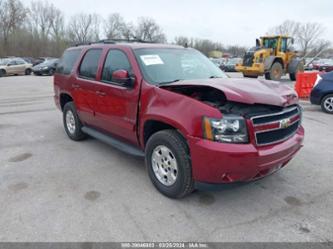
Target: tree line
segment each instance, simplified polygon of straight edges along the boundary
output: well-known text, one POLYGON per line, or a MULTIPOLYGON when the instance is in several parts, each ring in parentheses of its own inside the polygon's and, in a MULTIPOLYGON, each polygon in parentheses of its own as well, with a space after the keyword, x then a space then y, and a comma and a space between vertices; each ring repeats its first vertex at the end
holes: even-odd
MULTIPOLYGON (((18 56, 31 56, 35 57, 44 56, 50 56, 59 57, 67 47, 77 44, 82 44, 97 41, 102 38, 111 39, 135 39, 153 42, 167 43, 167 37, 160 25, 153 19, 149 17, 139 17, 135 23, 126 21, 119 13, 111 13, 106 19, 95 13, 82 13, 74 15, 66 19, 64 13, 52 4, 47 1, 43 0, 32 1, 30 6, 26 6, 19 0, 0 0, 0 57, 13 55, 18 56)), ((324 28, 321 24, 313 23, 308 23, 304 24, 292 21, 286 21, 280 25, 272 28, 269 32, 279 34, 288 34, 295 37, 297 46, 301 48, 303 54, 316 53, 322 50, 327 50, 331 45, 329 41, 321 39, 324 32, 324 28)), ((171 43, 195 48, 208 55, 210 51, 215 50, 226 52, 234 56, 242 57, 248 48, 243 46, 234 45, 225 47, 221 42, 217 42, 207 39, 203 39, 178 36, 171 43)))
POLYGON ((0 0, 0 56, 8 56, 12 55, 19 56, 31 56, 35 57, 42 56, 60 56, 65 49, 71 45, 80 44, 98 41, 101 37, 109 39, 135 39, 162 43, 166 42, 166 36, 156 21, 149 17, 140 17, 135 24, 131 22, 126 22, 120 14, 116 13, 110 14, 107 19, 103 19, 100 15, 94 13, 88 14, 77 14, 72 16, 66 21, 63 12, 47 1, 32 1, 30 6, 26 6, 19 0, 0 0))

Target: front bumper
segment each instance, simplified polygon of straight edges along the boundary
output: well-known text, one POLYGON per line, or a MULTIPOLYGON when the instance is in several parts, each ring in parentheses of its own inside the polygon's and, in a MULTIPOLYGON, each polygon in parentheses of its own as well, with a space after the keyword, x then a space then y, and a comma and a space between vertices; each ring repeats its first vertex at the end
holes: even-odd
POLYGON ((303 146, 304 130, 302 125, 293 137, 281 143, 263 147, 257 147, 253 144, 225 144, 194 137, 188 137, 189 144, 192 162, 192 172, 194 180, 198 182, 209 183, 229 183, 250 181, 258 179, 271 174, 285 166, 303 146))
POLYGON ((319 89, 315 87, 312 91, 310 95, 310 100, 311 104, 318 105, 320 105, 321 104, 322 94, 320 90, 321 89, 319 89))
POLYGON ((261 63, 255 63, 251 66, 246 66, 240 65, 236 66, 236 70, 239 72, 241 72, 247 75, 263 75, 265 71, 264 69, 264 65, 261 63))
POLYGON ((49 73, 49 67, 48 69, 44 69, 40 68, 41 69, 34 69, 32 70, 34 74, 40 74, 38 75, 47 74, 49 73))

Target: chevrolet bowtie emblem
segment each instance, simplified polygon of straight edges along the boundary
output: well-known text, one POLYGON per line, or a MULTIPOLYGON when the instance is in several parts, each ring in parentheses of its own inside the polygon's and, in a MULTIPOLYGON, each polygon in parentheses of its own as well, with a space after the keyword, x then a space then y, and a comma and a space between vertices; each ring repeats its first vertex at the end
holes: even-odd
POLYGON ((288 128, 290 126, 291 122, 292 121, 288 118, 286 119, 284 119, 280 121, 280 128, 284 129, 282 128, 288 128))

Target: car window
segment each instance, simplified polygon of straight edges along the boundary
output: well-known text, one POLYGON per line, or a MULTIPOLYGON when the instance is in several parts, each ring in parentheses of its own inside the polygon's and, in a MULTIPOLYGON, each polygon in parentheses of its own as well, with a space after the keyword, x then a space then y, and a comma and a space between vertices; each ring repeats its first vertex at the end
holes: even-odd
POLYGON ((9 60, 8 63, 8 65, 16 65, 16 61, 14 60, 9 60))
POLYGON ((131 65, 126 54, 123 52, 119 50, 110 50, 105 61, 105 62, 102 75, 102 81, 111 82, 113 81, 112 76, 113 72, 119 70, 125 70, 131 73, 132 69, 131 70, 131 65))
POLYGON ((85 55, 83 60, 80 66, 79 71, 79 76, 83 78, 91 79, 95 79, 96 77, 98 66, 99 61, 102 51, 102 49, 90 49, 85 55))
POLYGON ((62 57, 59 61, 56 72, 60 74, 69 75, 72 71, 75 63, 78 59, 80 55, 82 50, 80 49, 74 49, 76 50, 71 50, 65 51, 65 52, 62 57))
POLYGON ((16 65, 22 65, 26 63, 25 61, 20 59, 16 59, 15 61, 16 65))

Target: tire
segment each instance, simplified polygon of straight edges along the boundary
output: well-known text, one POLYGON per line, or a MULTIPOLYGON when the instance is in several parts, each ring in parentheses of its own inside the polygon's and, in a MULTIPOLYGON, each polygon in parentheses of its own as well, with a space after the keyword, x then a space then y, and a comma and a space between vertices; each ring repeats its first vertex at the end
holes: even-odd
POLYGON ((296 81, 297 79, 297 73, 302 72, 304 72, 304 65, 301 63, 300 62, 296 69, 296 72, 294 73, 290 73, 289 76, 291 81, 296 81))
POLYGON ((50 69, 48 73, 49 76, 53 76, 55 72, 55 70, 54 69, 50 69))
POLYGON ((243 74, 243 77, 246 78, 255 78, 255 79, 259 77, 256 75, 249 75, 243 74))
POLYGON ((272 80, 277 81, 281 80, 281 78, 283 74, 283 69, 282 65, 278 62, 275 62, 272 66, 269 72, 265 73, 265 78, 268 80, 272 80))
POLYGON ((329 114, 333 114, 333 94, 328 94, 330 95, 325 96, 322 101, 321 103, 321 107, 324 112, 329 114))
POLYGON ((4 70, 0 70, 0 77, 2 77, 6 75, 6 71, 4 70))
POLYGON ((153 184, 157 189, 161 193, 169 198, 180 199, 193 192, 194 186, 194 182, 192 176, 192 172, 191 161, 187 144, 183 137, 175 130, 165 130, 158 132, 151 136, 147 143, 145 152, 146 154, 146 163, 148 174, 153 184), (170 177, 167 176, 167 179, 157 176, 161 174, 155 173, 156 169, 161 169, 157 172, 163 172, 162 175, 169 173, 170 177), (161 157, 161 161, 155 160, 161 157), (162 153, 162 149, 165 153, 162 153), (166 158, 166 161, 162 161, 166 158))
POLYGON ((31 69, 26 69, 25 71, 25 75, 31 75, 32 71, 31 69))
POLYGON ((86 134, 85 134, 81 131, 82 125, 82 124, 77 114, 75 106, 73 102, 69 102, 64 106, 63 115, 63 122, 66 133, 70 139, 74 140, 75 141, 80 141, 86 138, 86 134))

